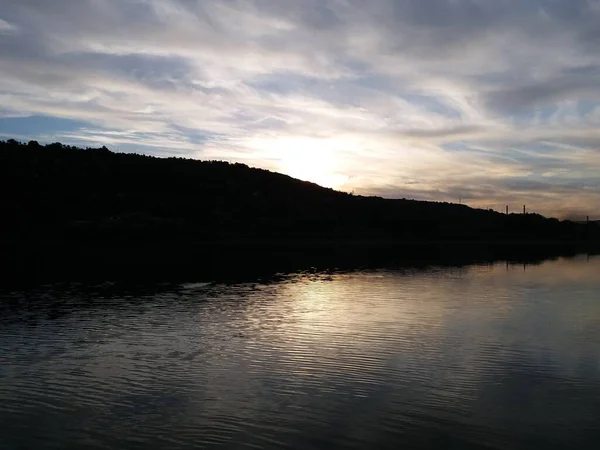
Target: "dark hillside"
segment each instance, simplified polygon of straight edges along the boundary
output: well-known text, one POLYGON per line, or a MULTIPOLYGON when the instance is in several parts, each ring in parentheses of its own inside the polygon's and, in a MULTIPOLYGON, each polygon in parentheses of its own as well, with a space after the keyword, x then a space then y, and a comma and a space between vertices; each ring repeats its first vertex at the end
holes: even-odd
POLYGON ((372 240, 567 240, 588 238, 596 234, 599 226, 562 222, 533 214, 506 215, 454 204, 355 196, 325 188, 280 174, 236 164, 175 158, 158 158, 133 154, 114 153, 105 148, 84 150, 59 144, 42 146, 34 142, 23 144, 11 140, 0 144, 0 199, 4 213, 0 229, 5 239, 98 240, 166 240, 179 239, 212 240, 222 238, 241 240, 258 238, 372 240))

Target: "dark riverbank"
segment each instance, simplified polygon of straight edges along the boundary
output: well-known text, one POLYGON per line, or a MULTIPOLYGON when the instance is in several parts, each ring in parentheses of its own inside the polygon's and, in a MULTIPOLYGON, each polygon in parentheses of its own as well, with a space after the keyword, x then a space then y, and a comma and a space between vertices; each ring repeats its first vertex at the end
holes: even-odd
POLYGON ((294 241, 378 242, 483 241, 492 242, 569 241, 600 240, 600 227, 596 222, 580 223, 547 218, 537 214, 507 214, 450 203, 358 196, 329 189, 273 172, 220 161, 204 161, 176 158, 156 158, 134 154, 114 153, 105 148, 85 150, 58 144, 42 146, 34 142, 23 144, 14 141, 0 142, 0 202, 3 208, 3 219, 0 223, 0 240, 20 242, 37 241, 119 242, 118 246, 132 242, 206 241, 216 239, 220 242, 294 241))
POLYGON ((497 260, 537 261, 550 257, 595 251, 600 245, 600 226, 596 222, 582 223, 547 218, 537 214, 507 214, 448 203, 358 196, 329 189, 273 172, 225 162, 170 158, 164 159, 132 154, 114 153, 105 148, 84 150, 57 143, 43 146, 34 141, 24 144, 12 140, 0 143, 0 202, 4 211, 0 226, 0 262, 3 284, 56 281, 124 279, 205 280, 247 278, 301 270, 395 266, 458 265, 497 260))
POLYGON ((275 240, 237 241, 157 241, 149 243, 140 242, 125 244, 108 243, 40 242, 0 243, 2 279, 3 285, 28 284, 61 281, 87 281, 122 280, 155 281, 208 281, 249 279, 269 277, 277 273, 317 270, 348 270, 360 268, 396 267, 457 266, 502 260, 534 264, 546 259, 583 253, 596 254, 600 252, 600 242, 556 242, 544 241, 530 242, 508 241, 501 242, 433 241, 412 242, 394 241, 275 240))

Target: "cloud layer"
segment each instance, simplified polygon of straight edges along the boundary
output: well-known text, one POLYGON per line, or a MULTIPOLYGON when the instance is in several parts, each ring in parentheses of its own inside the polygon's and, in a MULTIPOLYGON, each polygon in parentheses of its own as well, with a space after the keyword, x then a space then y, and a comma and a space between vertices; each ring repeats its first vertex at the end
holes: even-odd
POLYGON ((600 197, 600 0, 302 0, 67 0, 8 0, 0 11, 0 133, 9 137, 105 145, 117 149, 157 154, 240 161, 357 193, 449 201, 462 200, 473 206, 500 209, 506 204, 563 217, 600 216, 600 197))

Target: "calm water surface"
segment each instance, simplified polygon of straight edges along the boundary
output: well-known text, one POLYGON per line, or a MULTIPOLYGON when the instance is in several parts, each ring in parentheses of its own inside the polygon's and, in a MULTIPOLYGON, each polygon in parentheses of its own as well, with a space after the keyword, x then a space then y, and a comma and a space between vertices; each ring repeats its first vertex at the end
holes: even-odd
POLYGON ((110 286, 59 285, 33 291, 4 294, 0 306, 0 448, 15 449, 77 448, 148 449, 207 448, 363 448, 516 449, 599 448, 600 431, 600 259, 583 257, 546 262, 538 266, 494 264, 461 268, 434 268, 426 270, 382 270, 330 275, 291 275, 276 282, 227 285, 197 283, 141 290, 110 286))

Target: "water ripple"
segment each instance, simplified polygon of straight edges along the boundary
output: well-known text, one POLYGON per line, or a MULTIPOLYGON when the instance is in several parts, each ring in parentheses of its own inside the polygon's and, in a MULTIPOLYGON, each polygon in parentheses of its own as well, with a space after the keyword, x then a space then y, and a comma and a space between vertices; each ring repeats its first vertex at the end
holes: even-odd
POLYGON ((526 269, 499 264, 456 269, 381 271, 283 276, 277 282, 228 285, 201 283, 124 291, 111 284, 100 286, 48 286, 38 291, 16 292, 4 297, 0 309, 0 448, 261 448, 486 448, 490 449, 587 448, 600 437, 594 420, 600 413, 600 303, 599 259, 554 261, 526 269))

